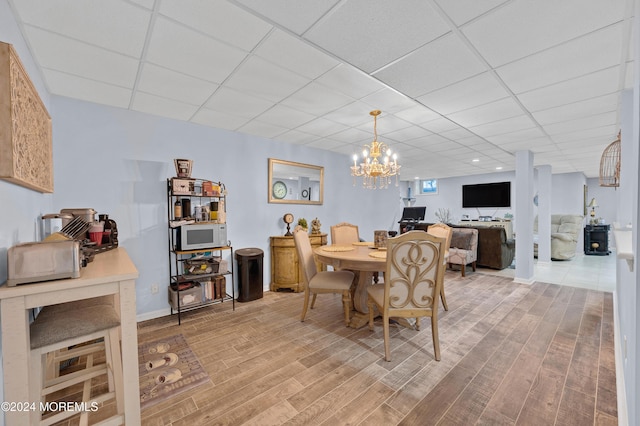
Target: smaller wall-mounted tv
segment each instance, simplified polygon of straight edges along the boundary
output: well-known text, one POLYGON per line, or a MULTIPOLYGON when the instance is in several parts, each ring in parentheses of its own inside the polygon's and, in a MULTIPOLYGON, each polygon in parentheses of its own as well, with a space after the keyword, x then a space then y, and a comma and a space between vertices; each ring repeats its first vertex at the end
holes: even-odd
POLYGON ((462 208, 490 208, 511 207, 511 189, 510 191, 511 182, 498 182, 496 183, 491 183, 467 185, 462 185, 462 208))

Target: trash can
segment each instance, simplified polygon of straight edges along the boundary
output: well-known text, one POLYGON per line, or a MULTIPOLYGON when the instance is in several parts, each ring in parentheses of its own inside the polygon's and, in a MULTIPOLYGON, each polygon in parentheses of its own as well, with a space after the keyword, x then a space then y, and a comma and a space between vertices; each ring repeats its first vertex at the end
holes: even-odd
POLYGON ((263 297, 263 258, 264 254, 262 249, 257 248, 247 248, 236 250, 235 255, 238 269, 238 282, 239 294, 237 300, 239 302, 246 302, 258 299, 263 297))

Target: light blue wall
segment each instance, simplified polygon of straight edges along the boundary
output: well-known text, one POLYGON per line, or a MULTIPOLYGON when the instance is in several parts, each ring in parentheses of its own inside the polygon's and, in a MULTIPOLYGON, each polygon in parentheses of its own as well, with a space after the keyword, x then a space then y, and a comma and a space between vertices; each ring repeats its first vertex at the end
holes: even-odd
POLYGON ((292 212, 296 218, 319 219, 327 233, 331 224, 346 221, 358 224, 363 238, 372 237, 374 229, 386 229, 398 209, 399 188, 372 191, 353 186, 349 171, 349 157, 334 153, 162 118, 140 113, 54 96, 52 100, 54 128, 55 177, 57 184, 52 209, 91 207, 117 221, 120 245, 126 248, 141 273, 137 283, 137 311, 141 319, 166 314, 168 310, 166 291, 168 279, 166 179, 175 175, 173 158, 188 158, 194 160, 192 176, 222 181, 228 190, 227 207, 228 236, 234 248, 258 247, 264 251, 264 283, 267 290, 270 282, 269 236, 285 234, 285 226, 281 218, 285 212, 292 212), (323 205, 268 204, 267 166, 269 157, 323 166, 325 170, 325 192, 323 205), (163 290, 157 294, 151 294, 151 287, 156 284, 163 290))

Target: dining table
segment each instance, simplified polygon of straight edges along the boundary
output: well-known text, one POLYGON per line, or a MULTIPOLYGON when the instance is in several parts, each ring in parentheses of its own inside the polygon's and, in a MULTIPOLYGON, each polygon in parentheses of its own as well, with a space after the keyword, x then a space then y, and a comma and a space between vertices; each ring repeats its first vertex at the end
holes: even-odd
POLYGON ((386 247, 380 248, 374 247, 374 242, 359 242, 348 245, 327 245, 318 247, 314 249, 314 254, 319 262, 331 266, 335 269, 344 270, 350 270, 356 272, 357 281, 353 297, 353 303, 355 312, 350 321, 350 327, 355 328, 360 328, 367 324, 369 319, 369 310, 367 304, 368 297, 367 288, 373 284, 373 276, 375 272, 385 271, 386 267, 386 247))

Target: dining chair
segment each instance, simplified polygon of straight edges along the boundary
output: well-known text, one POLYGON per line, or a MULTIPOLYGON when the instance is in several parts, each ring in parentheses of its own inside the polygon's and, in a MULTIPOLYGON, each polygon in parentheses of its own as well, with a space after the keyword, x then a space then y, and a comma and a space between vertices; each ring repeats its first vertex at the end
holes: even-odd
MULTIPOLYGON (((436 223, 428 227, 426 232, 431 235, 445 239, 444 252, 444 264, 446 270, 446 266, 449 256, 449 248, 451 243, 452 235, 452 228, 447 225, 443 223, 436 223)), ((442 278, 443 281, 441 286, 440 295, 444 309, 448 311, 448 306, 446 300, 444 286, 444 272, 442 278)))
POLYGON ((336 245, 349 245, 355 242, 359 242, 359 235, 358 226, 346 222, 342 222, 337 224, 330 227, 331 235, 331 244, 336 245))
POLYGON ((442 278, 445 269, 444 256, 444 248, 446 240, 421 231, 411 231, 388 240, 386 264, 385 283, 376 284, 368 288, 369 329, 373 331, 374 323, 374 311, 376 306, 382 317, 385 354, 385 361, 391 361, 390 348, 389 321, 391 317, 398 318, 416 318, 415 329, 420 330, 420 317, 431 317, 432 332, 435 360, 440 361, 440 353, 437 322, 438 312, 438 297, 442 284, 442 278))
POLYGON ((316 265, 308 233, 301 228, 297 227, 294 231, 294 240, 298 256, 300 262, 305 282, 304 304, 301 316, 301 321, 305 320, 308 307, 310 294, 314 294, 311 304, 311 310, 314 307, 317 294, 328 293, 335 293, 342 294, 342 301, 344 310, 346 326, 349 326, 350 320, 351 294, 351 289, 354 278, 354 273, 346 270, 334 271, 318 271, 316 265))

